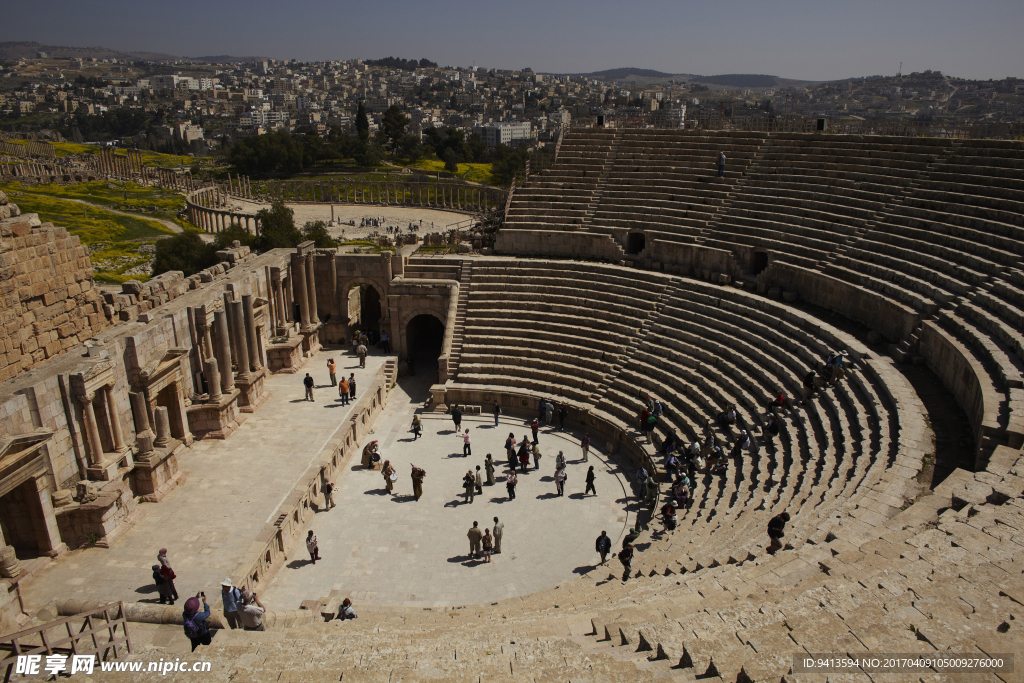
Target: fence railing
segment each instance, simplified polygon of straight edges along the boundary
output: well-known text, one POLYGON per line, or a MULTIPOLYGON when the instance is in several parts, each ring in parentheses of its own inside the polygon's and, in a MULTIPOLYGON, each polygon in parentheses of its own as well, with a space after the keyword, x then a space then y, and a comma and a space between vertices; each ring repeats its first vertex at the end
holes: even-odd
MULTIPOLYGON (((39 657, 44 664, 50 656, 94 656, 103 662, 111 656, 115 659, 133 651, 123 603, 117 602, 86 612, 49 622, 42 625, 0 637, 0 671, 4 672, 4 681, 10 680, 20 656, 39 657)), ((72 663, 67 663, 66 674, 72 671, 72 663)), ((44 670, 42 664, 39 668, 40 674, 44 670)))

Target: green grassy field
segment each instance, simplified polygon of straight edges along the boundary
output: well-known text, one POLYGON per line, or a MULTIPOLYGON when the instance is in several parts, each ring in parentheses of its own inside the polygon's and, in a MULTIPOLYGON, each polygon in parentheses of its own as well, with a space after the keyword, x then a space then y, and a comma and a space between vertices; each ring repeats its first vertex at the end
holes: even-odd
POLYGON ((96 181, 68 185, 49 184, 39 185, 30 185, 22 187, 17 183, 10 185, 27 194, 47 196, 55 198, 67 198, 83 200, 92 203, 127 210, 155 207, 162 218, 169 217, 162 214, 173 214, 185 207, 183 194, 155 187, 140 186, 133 182, 96 181))
MULTIPOLYGON (((460 163, 455 175, 461 179, 471 182, 490 184, 495 183, 492 173, 492 163, 460 163)), ((422 159, 407 167, 411 168, 433 172, 445 172, 445 166, 443 161, 435 159, 422 159)))
POLYGON ((170 230, 158 222, 140 217, 118 215, 97 207, 84 205, 38 192, 27 191, 16 182, 0 187, 23 213, 38 213, 42 222, 51 222, 68 230, 70 234, 78 236, 82 243, 90 247, 95 279, 99 282, 115 283, 133 279, 146 281, 150 274, 125 274, 131 269, 145 264, 150 260, 152 247, 157 239, 172 234, 170 230))

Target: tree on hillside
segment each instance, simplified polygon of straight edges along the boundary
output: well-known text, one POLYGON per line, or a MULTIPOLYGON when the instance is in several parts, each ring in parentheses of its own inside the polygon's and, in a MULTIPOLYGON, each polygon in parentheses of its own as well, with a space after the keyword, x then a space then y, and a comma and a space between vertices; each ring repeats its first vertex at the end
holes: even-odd
POLYGON ((303 170, 305 154, 302 143, 286 132, 280 132, 246 138, 238 141, 231 147, 228 157, 229 162, 242 174, 257 175, 273 173, 295 173, 303 170))
POLYGON ((302 229, 302 235, 304 240, 314 240, 316 248, 329 248, 337 246, 336 240, 330 236, 327 230, 327 226, 325 222, 321 220, 306 222, 302 229))
POLYGON ((380 132, 382 136, 384 144, 393 152, 397 149, 399 141, 403 138, 410 120, 397 105, 391 105, 382 117, 380 132))
POLYGON ((356 117, 356 128, 359 138, 364 141, 368 139, 369 135, 369 122, 364 104, 361 100, 358 105, 356 117))
POLYGON ((256 242, 257 250, 261 252, 276 248, 293 248, 303 241, 301 232, 297 229, 294 223, 294 212, 285 206, 283 202, 273 202, 270 209, 264 209, 258 212, 257 216, 260 226, 260 235, 256 242))
POLYGON ((257 237, 246 230, 238 222, 232 222, 224 231, 215 234, 214 243, 217 250, 231 248, 234 241, 239 241, 242 246, 246 246, 255 251, 257 241, 257 237))
POLYGON ((155 246, 155 256, 151 272, 154 276, 170 271, 177 270, 182 272, 186 278, 219 262, 216 255, 217 245, 203 242, 198 231, 192 230, 187 230, 174 236, 157 240, 155 246))

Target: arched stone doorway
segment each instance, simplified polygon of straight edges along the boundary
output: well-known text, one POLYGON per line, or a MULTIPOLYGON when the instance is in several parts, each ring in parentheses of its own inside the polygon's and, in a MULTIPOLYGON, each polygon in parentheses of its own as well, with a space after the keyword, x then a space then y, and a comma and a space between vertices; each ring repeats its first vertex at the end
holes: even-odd
POLYGON ((406 330, 406 340, 407 358, 410 362, 416 374, 431 373, 437 373, 437 362, 442 350, 444 335, 444 325, 438 318, 431 314, 418 314, 407 323, 406 330))

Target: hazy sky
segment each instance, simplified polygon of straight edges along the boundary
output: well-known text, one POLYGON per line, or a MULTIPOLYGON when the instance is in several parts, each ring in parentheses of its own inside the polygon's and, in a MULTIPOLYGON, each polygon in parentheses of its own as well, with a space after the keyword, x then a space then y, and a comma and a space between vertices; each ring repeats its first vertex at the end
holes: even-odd
POLYGON ((309 60, 394 56, 431 59, 445 65, 535 69, 548 72, 586 72, 627 66, 695 74, 756 73, 817 80, 895 73, 902 60, 905 73, 933 68, 954 76, 981 78, 1024 76, 1024 0, 735 0, 711 2, 640 0, 506 0, 502 2, 451 0, 428 2, 405 0, 180 0, 154 3, 150 0, 9 0, 0 14, 0 41, 29 40, 50 44, 164 52, 179 55, 261 55, 275 58, 309 60))

